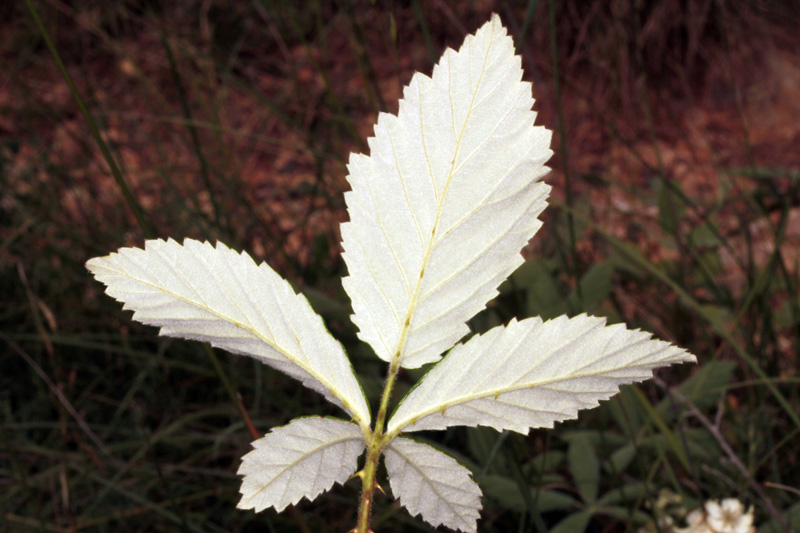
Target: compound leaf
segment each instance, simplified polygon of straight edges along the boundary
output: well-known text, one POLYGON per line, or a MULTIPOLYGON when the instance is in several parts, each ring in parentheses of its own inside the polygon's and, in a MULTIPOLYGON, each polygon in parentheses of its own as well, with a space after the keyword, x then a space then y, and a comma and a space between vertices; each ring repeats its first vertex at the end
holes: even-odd
POLYGON ((345 409, 363 426, 369 426, 370 415, 366 400, 343 348, 327 331, 319 315, 315 313, 304 296, 296 294, 288 283, 264 263, 258 266, 245 252, 240 254, 219 243, 215 247, 187 238, 182 245, 171 239, 146 241, 145 248, 123 248, 108 256, 91 259, 85 264, 96 279, 107 286, 106 293, 124 303, 124 309, 134 311, 133 319, 148 325, 160 327, 160 335, 204 341, 233 353, 252 356, 290 375, 345 409))
POLYGON ((352 154, 348 167, 352 190, 344 195, 351 220, 342 225, 343 256, 350 274, 342 283, 352 301, 359 337, 370 345, 379 357, 387 362, 399 357, 400 365, 411 369, 440 359, 442 353, 469 332, 466 323, 496 295, 499 284, 524 261, 520 252, 541 225, 537 217, 544 208, 550 187, 538 180, 549 170, 543 164, 550 158, 550 131, 534 125, 533 101, 530 83, 522 82, 521 58, 515 55, 512 40, 496 15, 472 36, 468 36, 458 53, 448 48, 430 77, 417 73, 405 89, 397 116, 381 113, 369 144, 371 156, 352 154))
POLYGON ((481 492, 477 484, 471 479, 470 471, 461 465, 454 459, 430 446, 404 437, 399 437, 392 440, 384 452, 391 490, 412 515, 420 514, 423 519, 434 526, 444 525, 452 529, 468 532, 477 532, 477 521, 479 517, 481 492))
POLYGON ((240 490, 242 497, 237 507, 241 509, 254 509, 257 513, 268 507, 273 507, 279 512, 290 504, 295 504, 304 497, 312 500, 321 493, 330 489, 335 482, 344 483, 356 471, 358 458, 365 449, 364 437, 360 427, 353 423, 331 418, 310 417, 296 419, 285 426, 272 429, 267 435, 253 442, 254 449, 245 455, 237 473, 244 476, 240 490))
POLYGON ((500 431, 507 429, 526 434, 530 428, 553 427, 554 422, 577 417, 578 410, 597 406, 599 402, 616 394, 620 385, 651 378, 653 369, 675 363, 695 361, 694 356, 666 342, 650 339, 651 334, 637 330, 629 330, 620 324, 605 326, 605 318, 580 315, 571 319, 564 316, 545 322, 538 318, 510 322, 507 326, 500 326, 457 346, 420 381, 399 404, 388 425, 388 433, 445 428, 456 425, 493 427, 500 431))

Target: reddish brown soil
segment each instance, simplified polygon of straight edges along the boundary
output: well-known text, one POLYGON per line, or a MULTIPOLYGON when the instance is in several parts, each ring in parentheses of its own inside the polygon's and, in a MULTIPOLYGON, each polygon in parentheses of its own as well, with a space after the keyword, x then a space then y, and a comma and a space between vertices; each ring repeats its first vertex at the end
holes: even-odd
MULTIPOLYGON (((176 201, 196 207, 207 219, 227 212, 235 239, 257 256, 276 258, 278 245, 302 264, 309 261, 307 245, 319 231, 336 232, 335 223, 345 218, 339 194, 346 189, 346 153, 364 149, 379 107, 392 111, 414 69, 430 74, 432 60, 414 9, 395 7, 393 13, 364 3, 353 16, 324 4, 325 34, 308 33, 301 39, 286 35, 288 24, 259 12, 256 20, 237 20, 239 12, 193 11, 194 2, 161 11, 157 22, 148 13, 120 13, 98 5, 78 8, 55 2, 42 5, 43 18, 93 115, 101 119, 104 134, 137 197, 159 235, 192 234, 192 226, 176 215, 176 201), (158 27, 164 24, 197 129, 215 199, 201 180, 202 166, 194 150, 158 27), (213 44, 229 26, 261 36, 244 42, 230 77, 219 76, 219 65, 227 56, 213 44), (315 183, 324 194, 314 197, 304 192, 315 183), (398 39, 391 41, 391 14, 398 39)), ((681 221, 686 232, 712 215, 733 244, 724 261, 735 286, 737 252, 743 254, 744 230, 754 235, 759 259, 770 252, 768 219, 742 220, 752 215, 745 197, 764 186, 778 198, 789 182, 783 173, 766 182, 738 176, 731 170, 743 167, 798 169, 800 165, 800 41, 785 13, 755 14, 734 9, 721 15, 694 13, 683 2, 667 2, 644 19, 638 32, 615 42, 614 24, 624 33, 628 14, 569 6, 558 14, 562 123, 558 119, 558 104, 545 2, 539 9, 520 49, 527 78, 532 80, 542 123, 566 135, 566 161, 557 134, 554 141, 553 173, 548 177, 558 201, 565 200, 565 168, 569 168, 572 193, 584 202, 592 219, 612 234, 641 246, 652 260, 674 256, 679 250, 663 246, 653 194, 660 175, 678 185, 698 207, 681 221)), ((56 239, 62 226, 128 228, 128 243, 140 243, 141 236, 65 82, 23 9, 1 24, 3 69, 0 79, 0 134, 6 162, 5 205, 46 193, 58 197, 58 211, 48 213, 56 239)), ((496 10, 516 34, 525 12, 490 0, 455 9, 440 1, 425 5, 424 16, 436 55, 445 44, 454 47, 496 10)), ((797 265, 800 211, 794 212, 785 243, 788 264, 797 265)), ((578 243, 587 255, 595 253, 591 238, 578 243)))

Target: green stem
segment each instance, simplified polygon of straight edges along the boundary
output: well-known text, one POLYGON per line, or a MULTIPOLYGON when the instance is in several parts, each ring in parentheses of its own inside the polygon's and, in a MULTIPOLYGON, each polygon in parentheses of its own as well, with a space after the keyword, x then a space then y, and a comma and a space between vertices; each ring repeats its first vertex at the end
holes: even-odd
POLYGON ((386 442, 384 438, 384 425, 393 387, 400 368, 399 361, 399 353, 392 361, 387 376, 375 425, 375 429, 368 441, 367 446, 368 450, 365 465, 361 472, 362 484, 362 489, 356 533, 371 533, 370 525, 371 511, 373 496, 376 485, 375 476, 382 449, 386 442))
POLYGON ((361 473, 362 477, 362 494, 359 506, 358 519, 356 533, 367 533, 372 530, 369 529, 372 503, 375 485, 375 474, 380 456, 380 447, 376 439, 373 440, 368 446, 369 448, 365 465, 361 473))

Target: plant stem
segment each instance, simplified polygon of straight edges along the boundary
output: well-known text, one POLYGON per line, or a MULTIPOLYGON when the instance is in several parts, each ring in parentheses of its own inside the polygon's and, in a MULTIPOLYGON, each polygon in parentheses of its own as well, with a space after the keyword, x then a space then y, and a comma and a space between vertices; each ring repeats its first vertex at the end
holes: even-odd
POLYGON ((367 455, 364 467, 361 472, 362 482, 362 489, 356 533, 371 533, 370 525, 371 511, 374 490, 376 486, 375 475, 382 448, 385 444, 384 437, 384 424, 393 387, 400 367, 399 362, 400 358, 398 356, 393 358, 392 362, 389 368, 379 409, 375 424, 375 428, 367 444, 367 455))

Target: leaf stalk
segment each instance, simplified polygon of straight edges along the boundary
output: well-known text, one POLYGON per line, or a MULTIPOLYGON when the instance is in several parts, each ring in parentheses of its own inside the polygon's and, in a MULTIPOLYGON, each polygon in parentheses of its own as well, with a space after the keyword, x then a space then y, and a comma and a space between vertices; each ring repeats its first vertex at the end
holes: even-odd
POLYGON ((393 358, 389 368, 375 424, 375 428, 367 442, 367 455, 364 467, 361 473, 362 483, 362 489, 356 533, 371 533, 370 524, 372 502, 376 485, 375 476, 382 449, 387 441, 384 434, 384 426, 389 403, 393 389, 400 367, 399 351, 393 358))

